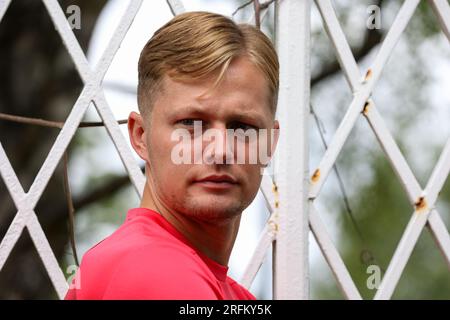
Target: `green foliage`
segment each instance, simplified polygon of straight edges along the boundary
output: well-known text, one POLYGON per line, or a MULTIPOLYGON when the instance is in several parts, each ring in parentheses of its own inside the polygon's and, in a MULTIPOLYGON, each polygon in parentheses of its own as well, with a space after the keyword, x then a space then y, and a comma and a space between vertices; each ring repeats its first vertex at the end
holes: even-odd
POLYGON ((430 37, 435 35, 441 32, 437 17, 434 13, 428 1, 420 1, 417 9, 413 18, 411 22, 410 29, 411 32, 406 33, 412 38, 417 39, 430 37))

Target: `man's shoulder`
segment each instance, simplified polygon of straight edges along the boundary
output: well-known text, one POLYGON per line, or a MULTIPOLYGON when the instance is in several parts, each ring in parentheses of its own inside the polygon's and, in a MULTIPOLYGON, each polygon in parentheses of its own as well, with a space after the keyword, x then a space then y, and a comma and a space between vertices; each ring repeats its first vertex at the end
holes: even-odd
POLYGON ((97 243, 88 250, 83 257, 87 260, 110 259, 114 259, 121 258, 125 255, 130 255, 137 250, 150 250, 159 251, 163 249, 183 250, 184 244, 159 225, 150 219, 139 217, 130 221, 126 221, 110 235, 97 243))
POLYGON ((157 231, 141 230, 135 225, 130 225, 124 224, 112 234, 99 242, 92 247, 84 254, 81 262, 80 271, 83 275, 84 281, 88 283, 96 282, 98 285, 100 281, 105 285, 114 277, 118 278, 120 274, 125 279, 131 277, 144 270, 151 270, 155 275, 169 269, 171 263, 175 263, 179 266, 187 266, 180 269, 183 273, 196 268, 199 262, 195 260, 194 254, 192 249, 177 239, 168 235, 163 235, 163 231, 157 231))
POLYGON ((131 235, 127 237, 117 237, 115 233, 104 239, 89 249, 83 257, 83 262, 85 269, 93 264, 99 264, 114 266, 130 263, 137 260, 141 264, 147 264, 156 265, 161 264, 171 258, 184 261, 193 259, 194 254, 194 250, 177 239, 168 237, 136 236, 131 235))

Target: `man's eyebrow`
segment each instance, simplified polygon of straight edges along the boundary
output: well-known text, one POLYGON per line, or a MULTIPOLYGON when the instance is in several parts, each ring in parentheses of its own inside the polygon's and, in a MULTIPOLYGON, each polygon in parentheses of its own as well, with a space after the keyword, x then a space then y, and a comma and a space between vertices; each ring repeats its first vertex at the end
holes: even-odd
MULTIPOLYGON (((182 115, 186 116, 190 115, 193 116, 214 115, 215 113, 213 109, 189 105, 183 107, 175 109, 171 114, 172 117, 176 117, 182 115)), ((243 121, 241 122, 251 121, 256 122, 257 125, 263 126, 264 122, 264 118, 259 114, 255 112, 250 112, 245 110, 238 113, 233 113, 226 116, 233 121, 243 121)))
POLYGON ((199 115, 208 114, 208 109, 203 108, 190 105, 186 106, 185 106, 174 109, 171 115, 173 116, 177 116, 183 114, 192 114, 199 115))
POLYGON ((244 122, 251 121, 255 122, 256 125, 263 126, 264 122, 264 120, 262 116, 256 113, 252 112, 243 112, 241 113, 234 114, 230 117, 235 121, 240 121, 244 122))

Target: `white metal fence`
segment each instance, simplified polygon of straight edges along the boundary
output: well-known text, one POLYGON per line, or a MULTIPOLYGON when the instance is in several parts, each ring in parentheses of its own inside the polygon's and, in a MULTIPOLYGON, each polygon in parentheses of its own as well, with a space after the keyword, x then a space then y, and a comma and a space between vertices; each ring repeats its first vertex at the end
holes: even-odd
MULTIPOLYGON (((326 230, 314 205, 314 200, 318 195, 351 130, 361 113, 368 121, 387 158, 393 167, 407 195, 412 207, 413 212, 410 220, 397 247, 379 288, 376 293, 375 299, 389 299, 393 292, 424 226, 429 227, 443 255, 450 267, 450 237, 447 229, 435 207, 435 203, 439 192, 442 188, 450 171, 450 138, 447 142, 436 165, 425 189, 421 188, 388 129, 374 102, 371 98, 371 94, 392 51, 416 9, 421 0, 406 0, 401 7, 378 52, 371 66, 363 76, 360 75, 358 67, 343 33, 331 4, 330 0, 317 0, 316 2, 322 16, 326 30, 335 48, 342 69, 353 93, 353 99, 328 148, 318 166, 313 172, 309 191, 310 213, 310 227, 345 296, 351 299, 361 299, 360 295, 335 247, 327 234, 326 230)), ((446 0, 430 0, 429 3, 432 7, 446 36, 450 41, 450 6, 446 0)))
MULTIPOLYGON (((405 0, 370 67, 362 77, 336 15, 331 0, 316 0, 327 33, 335 49, 341 67, 353 93, 353 99, 329 146, 317 167, 310 176, 308 172, 308 130, 310 74, 310 13, 312 4, 310 0, 275 0, 275 38, 281 65, 278 116, 283 128, 276 157, 276 179, 265 174, 261 187, 270 215, 241 283, 249 288, 263 262, 267 251, 273 248, 273 299, 309 299, 308 235, 311 230, 343 293, 348 299, 362 299, 360 294, 334 244, 331 239, 316 207, 315 202, 351 130, 361 115, 366 119, 394 169, 409 199, 413 213, 376 294, 375 299, 390 299, 422 230, 426 226, 430 229, 439 248, 450 267, 450 235, 435 207, 436 199, 448 176, 450 168, 450 138, 447 142, 425 188, 421 188, 388 129, 371 96, 372 92, 395 45, 404 31, 420 0, 405 0)), ((35 213, 34 209, 77 129, 90 103, 94 104, 116 148, 138 194, 142 195, 144 178, 122 134, 103 93, 102 80, 141 5, 142 0, 131 1, 96 68, 92 70, 66 19, 64 12, 56 0, 42 0, 46 7, 84 83, 83 89, 28 192, 24 191, 0 143, 0 173, 18 211, 0 245, 0 272, 25 227, 27 228, 59 297, 63 298, 68 288, 68 284, 35 213)), ((444 33, 450 42, 450 6, 447 0, 429 0, 444 33)), ((174 15, 185 11, 181 1, 166 0, 174 15)), ((12 0, 0 0, 0 22, 3 17, 12 0)), ((263 19, 268 6, 266 5, 257 15, 263 19)))

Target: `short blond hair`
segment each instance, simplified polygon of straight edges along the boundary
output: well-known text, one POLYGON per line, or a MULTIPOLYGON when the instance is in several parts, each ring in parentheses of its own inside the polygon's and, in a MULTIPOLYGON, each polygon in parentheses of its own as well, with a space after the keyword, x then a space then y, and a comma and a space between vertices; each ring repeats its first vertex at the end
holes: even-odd
POLYGON ((274 115, 276 110, 279 82, 279 64, 276 51, 268 37, 258 29, 251 25, 245 24, 237 24, 227 17, 210 12, 194 11, 178 15, 156 31, 144 47, 141 53, 138 65, 139 82, 138 87, 138 105, 140 111, 144 116, 150 112, 158 93, 163 91, 162 81, 165 74, 174 79, 193 80, 205 78, 219 72, 213 88, 218 85, 233 58, 245 56, 262 72, 267 80, 269 92, 268 105, 274 115))

